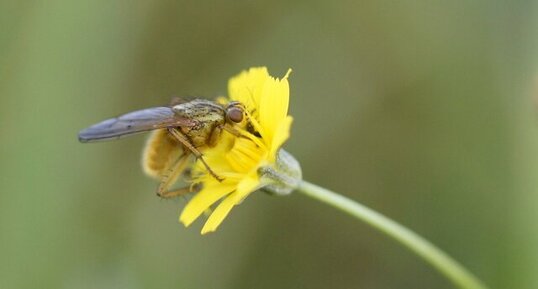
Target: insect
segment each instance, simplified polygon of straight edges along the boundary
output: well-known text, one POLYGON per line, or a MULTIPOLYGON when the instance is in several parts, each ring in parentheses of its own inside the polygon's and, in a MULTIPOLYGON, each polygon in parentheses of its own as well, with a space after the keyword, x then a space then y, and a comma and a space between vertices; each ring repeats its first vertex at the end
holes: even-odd
POLYGON ((152 131, 143 154, 143 166, 146 173, 161 180, 157 192, 160 197, 167 198, 183 194, 187 188, 173 191, 169 191, 170 187, 185 170, 191 155, 200 160, 211 175, 219 181, 223 181, 209 166, 204 160, 201 150, 205 147, 212 147, 216 145, 220 135, 223 131, 227 131, 237 136, 241 134, 233 127, 242 123, 244 119, 244 106, 238 102, 231 102, 226 105, 222 105, 212 101, 201 99, 186 101, 175 99, 170 107, 156 107, 139 110, 100 122, 79 132, 78 137, 80 142, 84 143, 119 139, 125 136, 148 131, 152 131))

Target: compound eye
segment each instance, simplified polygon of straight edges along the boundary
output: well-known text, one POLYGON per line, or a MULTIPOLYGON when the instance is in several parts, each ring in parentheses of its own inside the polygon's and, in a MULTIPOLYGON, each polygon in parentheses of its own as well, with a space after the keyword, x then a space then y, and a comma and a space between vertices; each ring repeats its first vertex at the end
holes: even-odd
POLYGON ((241 108, 237 107, 232 107, 227 110, 227 116, 229 120, 236 123, 240 123, 243 119, 243 111, 241 108))

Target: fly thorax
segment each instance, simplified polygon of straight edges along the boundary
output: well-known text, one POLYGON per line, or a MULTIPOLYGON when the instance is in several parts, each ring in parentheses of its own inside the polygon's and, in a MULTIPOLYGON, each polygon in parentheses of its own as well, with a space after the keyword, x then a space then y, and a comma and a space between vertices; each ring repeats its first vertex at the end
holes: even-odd
POLYGON ((223 108, 219 105, 213 102, 207 100, 197 99, 195 100, 177 105, 172 108, 175 114, 178 116, 200 122, 216 122, 220 123, 225 121, 225 112, 223 108))
POLYGON ((195 121, 197 125, 185 127, 181 127, 181 131, 189 138, 192 144, 196 147, 204 146, 208 143, 214 130, 225 123, 225 111, 221 106, 213 102, 205 100, 194 100, 190 102, 177 105, 173 107, 175 114, 181 117, 195 121))

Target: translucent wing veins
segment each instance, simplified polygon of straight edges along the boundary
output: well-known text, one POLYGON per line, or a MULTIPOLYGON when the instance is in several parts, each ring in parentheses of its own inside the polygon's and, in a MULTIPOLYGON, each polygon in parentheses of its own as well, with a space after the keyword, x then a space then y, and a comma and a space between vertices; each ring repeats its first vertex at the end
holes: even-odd
POLYGON ((162 128, 173 127, 191 127, 197 124, 195 120, 179 117, 174 114, 173 110, 169 107, 155 107, 131 112, 118 117, 106 120, 89 127, 79 132, 79 142, 90 142, 117 139, 124 136, 146 131, 162 128))

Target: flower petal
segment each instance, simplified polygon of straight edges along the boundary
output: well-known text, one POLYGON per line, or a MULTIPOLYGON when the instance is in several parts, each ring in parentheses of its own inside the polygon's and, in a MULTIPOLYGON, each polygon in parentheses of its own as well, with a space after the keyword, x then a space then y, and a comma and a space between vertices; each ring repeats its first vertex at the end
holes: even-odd
POLYGON ((287 78, 290 71, 289 71, 282 80, 281 80, 270 77, 269 76, 263 87, 261 94, 259 106, 259 118, 260 124, 264 129, 266 135, 262 135, 262 137, 268 140, 272 139, 279 124, 287 116, 289 101, 289 84, 287 78))
POLYGON ((277 128, 275 132, 275 134, 272 140, 271 149, 269 156, 270 156, 272 162, 274 162, 276 157, 276 154, 278 150, 284 143, 289 137, 290 133, 290 130, 293 119, 291 116, 287 116, 283 121, 281 121, 277 128))
MULTIPOLYGON (((225 181, 217 182, 212 174, 208 173, 205 165, 198 159, 192 171, 192 182, 203 184, 203 188, 185 207, 180 217, 180 221, 188 226, 209 208, 215 207, 202 229, 202 234, 215 231, 234 207, 243 201, 248 195, 261 186, 260 179, 257 174, 259 167, 274 164, 278 150, 289 137, 292 118, 287 115, 289 100, 289 84, 287 79, 291 69, 281 80, 271 77, 265 67, 257 67, 242 72, 230 80, 228 85, 229 99, 241 102, 245 107, 247 119, 252 126, 238 127, 242 137, 227 133, 223 133, 216 146, 201 148, 205 161, 218 176, 222 177, 225 181), (220 200, 219 205, 213 205, 220 200)), ((223 104, 227 101, 221 99, 219 103, 223 104)))
POLYGON ((261 91, 267 78, 269 78, 269 74, 266 67, 255 67, 248 70, 249 71, 244 71, 230 80, 228 86, 229 95, 230 99, 238 101, 242 103, 248 107, 256 107, 260 104, 259 100, 261 93, 261 91))
POLYGON ((215 231, 232 209, 234 205, 238 204, 259 185, 259 178, 246 178, 239 183, 235 192, 231 194, 222 201, 217 207, 208 219, 202 229, 202 234, 205 234, 209 232, 215 231))
POLYGON ((233 148, 230 152, 226 154, 225 158, 228 162, 229 165, 234 171, 242 173, 247 173, 251 171, 260 161, 260 159, 263 155, 263 151, 253 143, 250 139, 242 138, 238 138, 235 143, 233 148))
POLYGON ((195 220, 208 208, 214 203, 223 197, 235 190, 237 183, 218 183, 216 180, 215 183, 211 185, 203 184, 206 186, 191 199, 185 207, 182 212, 179 219, 185 226, 188 226, 195 220))

